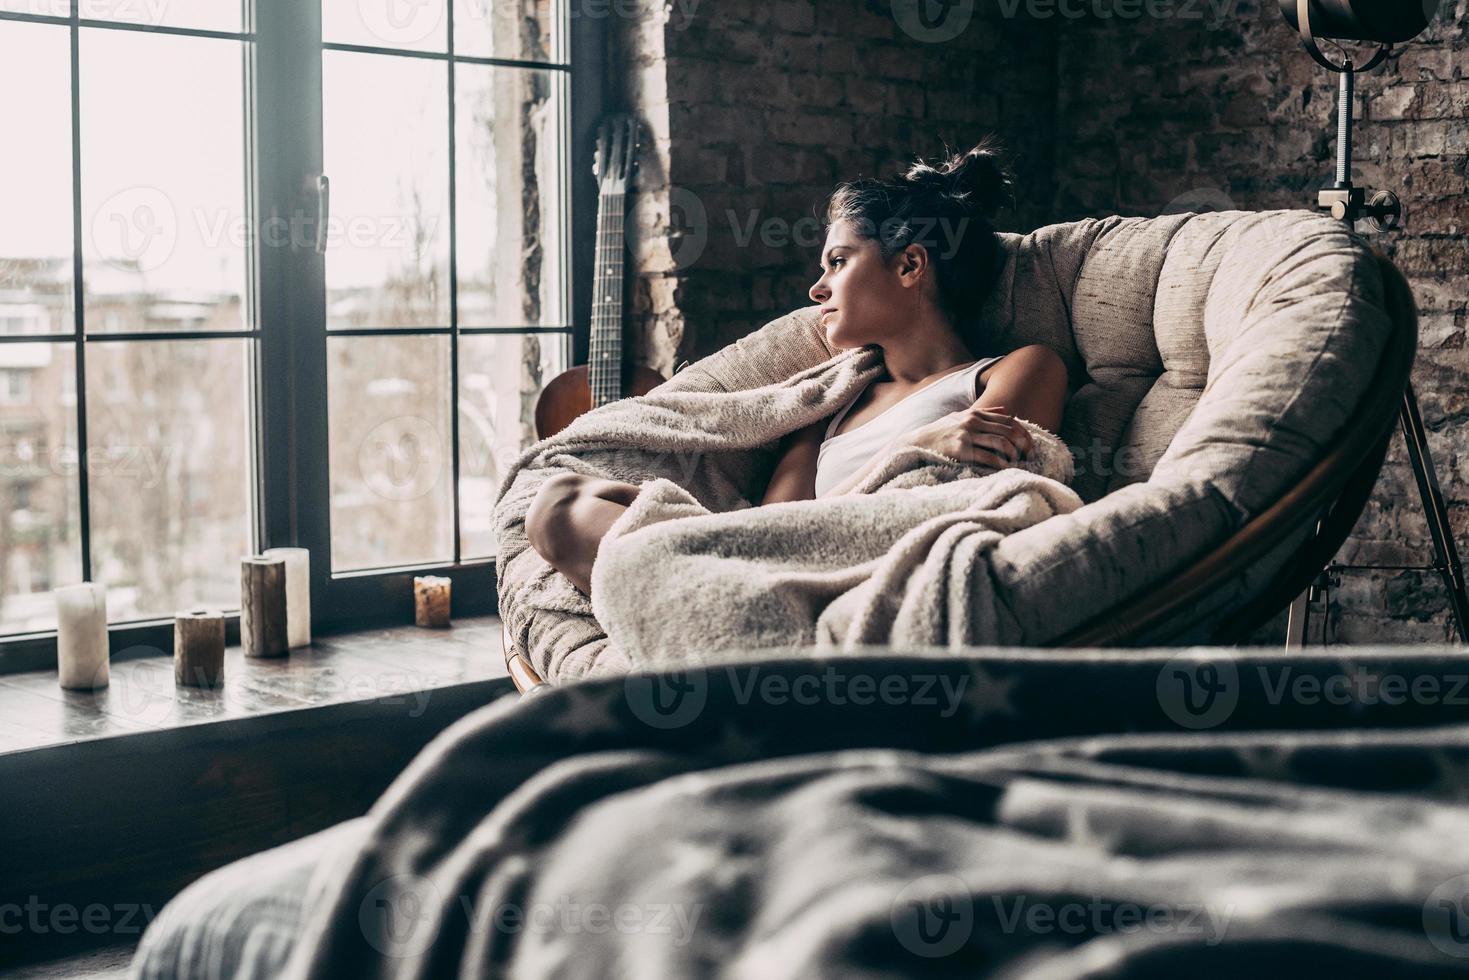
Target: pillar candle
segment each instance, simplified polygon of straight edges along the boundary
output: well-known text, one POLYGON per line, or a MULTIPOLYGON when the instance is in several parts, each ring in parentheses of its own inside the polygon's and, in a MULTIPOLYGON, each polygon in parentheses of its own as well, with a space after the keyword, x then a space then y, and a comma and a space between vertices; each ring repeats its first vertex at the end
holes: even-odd
POLYGON ((54 589, 58 620, 57 657, 60 686, 66 689, 89 690, 108 686, 109 678, 106 590, 103 584, 90 582, 54 589))
POLYGON ((292 649, 311 645, 310 575, 309 550, 304 548, 273 548, 262 552, 265 557, 279 557, 285 559, 285 566, 288 646, 292 649))
POLYGON ((415 622, 418 626, 431 627, 448 627, 450 623, 450 605, 452 580, 448 577, 436 576, 416 576, 414 580, 415 610, 415 622))
POLYGON ((174 655, 176 684, 197 687, 215 687, 223 682, 225 640, 225 620, 222 613, 214 610, 195 609, 176 613, 174 655))
POLYGON ((243 558, 241 568, 241 603, 240 622, 241 644, 246 656, 261 658, 284 656, 288 651, 285 559, 252 554, 243 558))

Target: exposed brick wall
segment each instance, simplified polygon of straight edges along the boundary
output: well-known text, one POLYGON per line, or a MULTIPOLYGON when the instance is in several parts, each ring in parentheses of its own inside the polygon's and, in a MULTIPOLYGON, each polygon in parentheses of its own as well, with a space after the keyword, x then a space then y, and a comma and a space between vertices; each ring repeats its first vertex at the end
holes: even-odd
MULTIPOLYGON (((1249 210, 1314 206, 1316 190, 1334 181, 1336 77, 1314 63, 1272 3, 1239 1, 1230 16, 1199 21, 1146 17, 1127 22, 1088 17, 1059 24, 1056 221, 1112 213, 1157 215, 1177 199, 1249 210)), ((1431 29, 1357 83, 1354 182, 1396 191, 1405 203, 1404 229, 1370 236, 1406 273, 1420 307, 1420 349, 1413 377, 1460 549, 1469 548, 1469 356, 1464 345, 1469 286, 1469 82, 1469 0, 1445 0, 1431 29)), ((1327 639, 1342 643, 1439 641, 1451 636, 1443 590, 1435 573, 1348 570, 1332 594, 1327 639)), ((1402 440, 1395 438, 1377 491, 1338 560, 1350 564, 1407 565, 1428 562, 1432 552, 1402 440)))
POLYGON ((808 300, 820 252, 819 207, 838 181, 862 175, 889 175, 913 154, 936 155, 943 147, 966 148, 991 129, 1010 140, 1021 179, 1015 213, 1002 213, 997 224, 1007 230, 1027 230, 1045 222, 1054 193, 1051 177, 1054 116, 1056 31, 1029 21, 978 11, 957 36, 942 43, 920 40, 904 29, 902 7, 887 0, 673 0, 619 26, 621 97, 646 119, 655 141, 644 156, 630 221, 635 255, 630 267, 631 348, 666 376, 682 358, 700 358, 808 300))

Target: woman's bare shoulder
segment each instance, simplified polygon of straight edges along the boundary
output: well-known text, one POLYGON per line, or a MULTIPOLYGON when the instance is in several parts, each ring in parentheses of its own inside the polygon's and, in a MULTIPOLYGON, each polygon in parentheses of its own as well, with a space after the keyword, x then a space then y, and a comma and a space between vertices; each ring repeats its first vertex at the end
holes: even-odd
POLYGON ((1030 344, 1004 355, 996 362, 981 372, 980 379, 987 384, 995 377, 1007 378, 1021 376, 1032 378, 1038 377, 1053 381, 1066 379, 1067 371, 1065 363, 1057 352, 1043 344, 1030 344))

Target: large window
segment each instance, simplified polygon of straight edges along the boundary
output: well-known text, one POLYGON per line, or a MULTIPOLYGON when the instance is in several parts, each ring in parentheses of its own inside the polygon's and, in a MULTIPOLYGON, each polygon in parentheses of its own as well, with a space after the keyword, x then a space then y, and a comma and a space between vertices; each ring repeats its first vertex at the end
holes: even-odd
POLYGON ((107 584, 113 623, 156 622, 194 604, 238 609, 238 557, 265 547, 296 544, 312 548, 318 620, 346 622, 411 607, 407 576, 428 568, 464 577, 468 592, 493 594, 491 503, 505 468, 534 437, 533 410, 539 389, 571 360, 571 23, 562 4, 551 0, 283 0, 92 4, 81 0, 0 0, 0 307, 0 641, 55 628, 51 588, 87 579, 107 584))

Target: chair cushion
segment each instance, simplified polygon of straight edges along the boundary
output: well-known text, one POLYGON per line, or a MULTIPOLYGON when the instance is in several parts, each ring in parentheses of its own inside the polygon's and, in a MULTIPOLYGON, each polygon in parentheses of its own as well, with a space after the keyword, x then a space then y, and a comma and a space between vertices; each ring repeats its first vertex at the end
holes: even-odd
MULTIPOLYGON (((1016 633, 1032 642, 1055 637, 1181 570, 1284 495, 1326 451, 1366 391, 1392 328, 1375 259, 1362 241, 1337 222, 1309 211, 1233 212, 1148 219, 1108 219, 1088 249, 1072 293, 1073 336, 1087 373, 1062 429, 1078 458, 1078 490, 1085 499, 1101 487, 1104 496, 1076 512, 1010 536, 995 550, 993 569, 1017 618, 1016 633), (1080 596, 1086 601, 1057 603, 1056 596, 1080 596)), ((1262 586, 1311 529, 1298 528, 1248 574, 1249 583, 1220 583, 1219 596, 1243 597, 1262 586)), ((1190 630, 1210 621, 1205 610, 1194 610, 1190 630)), ((1211 611, 1225 613, 1229 604, 1220 600, 1211 611)))

